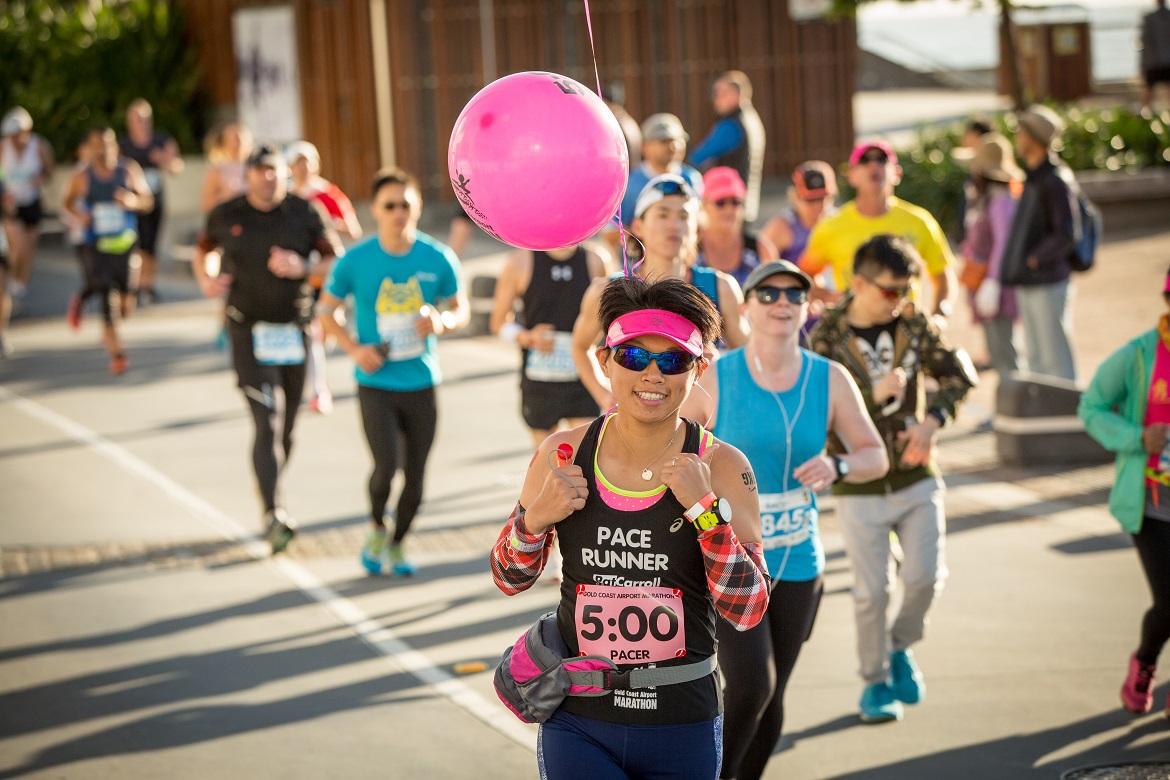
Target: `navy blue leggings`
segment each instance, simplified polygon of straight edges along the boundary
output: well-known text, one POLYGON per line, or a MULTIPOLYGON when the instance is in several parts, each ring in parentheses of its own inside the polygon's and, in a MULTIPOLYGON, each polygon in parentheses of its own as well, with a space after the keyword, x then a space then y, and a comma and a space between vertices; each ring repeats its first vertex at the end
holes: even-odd
POLYGON ((541 778, 545 780, 576 780, 583 777, 592 780, 693 780, 705 778, 716 780, 721 762, 723 717, 696 723, 676 725, 624 725, 575 715, 558 710, 550 720, 540 726, 538 738, 538 762, 541 778))
POLYGON ((1162 650, 1170 638, 1170 522, 1145 516, 1139 533, 1133 537, 1153 598, 1153 603, 1144 616, 1141 629, 1141 641, 1136 656, 1144 663, 1155 665, 1162 650))

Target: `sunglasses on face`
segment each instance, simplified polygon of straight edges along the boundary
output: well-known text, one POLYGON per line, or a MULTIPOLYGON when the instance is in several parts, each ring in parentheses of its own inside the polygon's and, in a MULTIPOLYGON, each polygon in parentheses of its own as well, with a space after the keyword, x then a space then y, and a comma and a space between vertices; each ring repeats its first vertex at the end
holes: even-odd
POLYGON ((863 276, 867 281, 871 285, 888 301, 899 301, 907 297, 913 289, 913 284, 908 284, 903 286, 891 287, 880 285, 871 278, 863 276))
POLYGON ((863 154, 859 159, 859 164, 863 165, 873 162, 877 162, 884 165, 889 161, 888 156, 883 152, 875 150, 871 150, 863 154))
POLYGON ((656 362, 660 372, 665 375, 676 375, 688 372, 694 365, 698 358, 688 352, 676 350, 655 353, 640 347, 623 345, 611 348, 616 363, 620 366, 632 371, 640 372, 646 369, 652 361, 656 362))
POLYGON ((791 287, 783 288, 771 286, 762 286, 754 289, 753 293, 759 302, 766 305, 774 304, 782 297, 795 306, 808 302, 808 292, 801 287, 791 287))
POLYGON ((410 203, 403 201, 389 201, 379 204, 379 207, 387 211, 402 210, 410 210, 410 203))
POLYGON ((744 205, 744 200, 737 198, 730 197, 726 198, 721 198, 714 201, 714 205, 719 208, 724 208, 730 205, 738 208, 739 207, 744 205))

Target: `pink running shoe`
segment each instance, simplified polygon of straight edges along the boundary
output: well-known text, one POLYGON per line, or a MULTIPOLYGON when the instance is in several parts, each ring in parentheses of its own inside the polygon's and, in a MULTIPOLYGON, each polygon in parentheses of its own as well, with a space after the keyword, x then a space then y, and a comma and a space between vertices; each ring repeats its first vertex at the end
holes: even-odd
POLYGON ((1125 681, 1121 689, 1121 698, 1124 708, 1131 713, 1143 715, 1151 711, 1153 703, 1152 685, 1156 670, 1155 666, 1142 663, 1134 653, 1130 660, 1129 670, 1125 681))
POLYGON ((328 393, 324 393, 310 400, 308 406, 309 410, 325 415, 331 414, 333 408, 333 404, 332 395, 328 393))

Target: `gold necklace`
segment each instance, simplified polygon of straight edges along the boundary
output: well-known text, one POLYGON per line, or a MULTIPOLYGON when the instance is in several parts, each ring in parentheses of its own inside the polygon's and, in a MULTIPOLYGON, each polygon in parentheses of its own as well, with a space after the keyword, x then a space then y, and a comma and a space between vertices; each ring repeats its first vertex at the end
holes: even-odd
MULTIPOLYGON (((615 429, 623 444, 640 465, 641 461, 625 439, 617 424, 615 422, 615 429)), ((675 440, 679 429, 677 424, 674 433, 665 448, 648 462, 652 463, 662 456, 671 446, 675 440)), ((641 474, 641 478, 645 481, 651 481, 653 478, 653 474, 648 465, 644 465, 641 474)))

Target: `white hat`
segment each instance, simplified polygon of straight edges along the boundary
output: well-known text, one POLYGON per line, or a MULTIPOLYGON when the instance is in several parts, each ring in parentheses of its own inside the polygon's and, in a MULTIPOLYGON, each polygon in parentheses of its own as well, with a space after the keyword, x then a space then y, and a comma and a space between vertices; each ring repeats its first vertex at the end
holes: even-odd
POLYGON ((299 158, 304 157, 308 162, 311 170, 316 171, 320 165, 320 157, 317 148, 311 143, 306 141, 300 140, 288 144, 285 149, 285 159, 289 165, 294 164, 299 158))
POLYGON ((33 126, 33 121, 31 115, 22 107, 17 106, 8 111, 0 122, 0 135, 7 136, 12 135, 31 130, 33 126))

